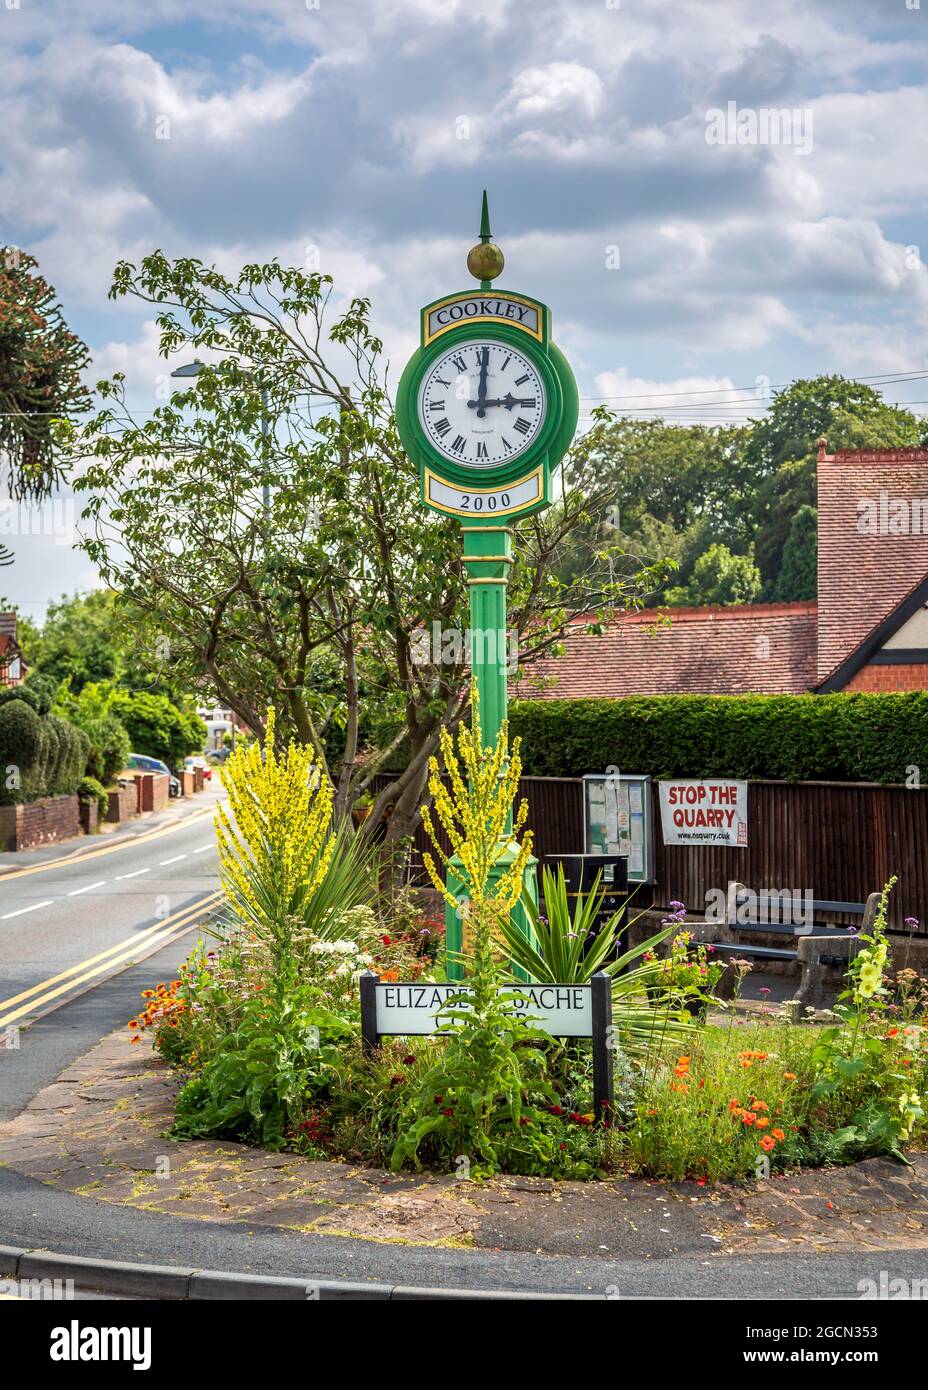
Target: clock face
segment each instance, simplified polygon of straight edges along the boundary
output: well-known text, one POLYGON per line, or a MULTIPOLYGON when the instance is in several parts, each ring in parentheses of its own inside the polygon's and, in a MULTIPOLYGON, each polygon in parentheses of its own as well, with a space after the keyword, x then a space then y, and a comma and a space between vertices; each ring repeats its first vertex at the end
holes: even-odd
POLYGON ((545 421, 547 408, 545 385, 539 372, 528 357, 502 342, 477 339, 456 344, 435 360, 422 380, 417 401, 420 425, 433 447, 449 460, 474 469, 494 467, 518 457, 536 441, 545 421))

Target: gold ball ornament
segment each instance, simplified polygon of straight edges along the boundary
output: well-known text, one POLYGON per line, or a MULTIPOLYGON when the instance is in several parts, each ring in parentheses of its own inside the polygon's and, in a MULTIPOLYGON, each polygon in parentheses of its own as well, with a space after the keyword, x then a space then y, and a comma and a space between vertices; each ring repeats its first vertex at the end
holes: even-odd
POLYGON ((467 256, 467 268, 471 275, 478 280, 483 281, 491 280, 500 276, 503 270, 505 262, 503 253, 498 245, 490 241, 473 246, 467 256))

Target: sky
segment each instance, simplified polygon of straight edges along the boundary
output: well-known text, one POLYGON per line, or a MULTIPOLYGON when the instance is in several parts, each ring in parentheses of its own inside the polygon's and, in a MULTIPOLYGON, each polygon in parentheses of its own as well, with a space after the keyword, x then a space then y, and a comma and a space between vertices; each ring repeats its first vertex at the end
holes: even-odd
MULTIPOLYGON (((0 242, 30 250, 58 292, 67 320, 92 349, 91 381, 123 370, 134 407, 153 410, 165 373, 150 309, 107 297, 114 264, 160 248, 170 256, 195 255, 230 272, 246 261, 272 257, 303 266, 311 255, 335 279, 338 298, 367 294, 396 375, 416 345, 419 305, 470 283, 463 261, 478 232, 481 190, 488 189, 493 231, 508 260, 501 286, 537 295, 552 307, 554 334, 579 378, 583 418, 599 399, 620 410, 671 419, 740 420, 761 414, 771 388, 824 371, 876 379, 928 371, 928 235, 926 231, 928 0, 455 0, 0 0, 0 242)), ((0 591, 36 619, 54 597, 95 584, 93 567, 73 546, 75 510, 67 491, 38 514, 6 511, 5 541, 17 560, 0 573, 0 591)), ((885 383, 885 397, 928 409, 927 378, 885 383)))

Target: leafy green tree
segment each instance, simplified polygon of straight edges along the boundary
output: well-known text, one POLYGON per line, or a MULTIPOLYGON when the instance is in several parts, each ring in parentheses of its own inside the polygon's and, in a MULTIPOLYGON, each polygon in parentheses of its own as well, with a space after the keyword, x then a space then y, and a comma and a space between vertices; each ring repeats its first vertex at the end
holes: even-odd
POLYGON ((687 585, 668 590, 666 597, 667 604, 692 606, 744 604, 753 602, 759 596, 761 585, 760 573, 753 561, 753 548, 745 555, 735 555, 724 544, 713 544, 697 558, 687 585))
POLYGON ((128 731, 113 709, 113 702, 118 693, 112 682, 86 683, 77 696, 70 695, 65 688, 59 696, 58 710, 86 733, 91 743, 86 773, 104 786, 109 786, 119 772, 127 767, 132 745, 128 731))
POLYGON ((27 662, 76 694, 87 684, 120 679, 125 668, 118 632, 120 625, 114 610, 113 593, 102 589, 59 599, 49 604, 45 621, 40 631, 30 634, 23 645, 27 662))
MULTIPOLYGON (((609 496, 606 506, 576 529, 565 558, 566 572, 592 562, 617 575, 632 572, 663 558, 672 559, 681 580, 688 580, 698 556, 711 544, 724 544, 735 552, 743 552, 751 541, 750 505, 755 485, 754 475, 743 459, 747 433, 743 427, 678 426, 662 421, 610 417, 589 460, 571 462, 571 477, 586 486, 593 477, 609 496)), ((652 603, 674 601, 655 587, 648 601, 652 603)))
POLYGON ((53 420, 89 409, 90 397, 80 378, 89 360, 87 348, 66 326, 53 289, 37 271, 37 260, 16 247, 1 247, 0 252, 0 452, 7 458, 9 493, 16 498, 48 496, 63 474, 55 446, 53 420))
POLYGON ((166 696, 147 693, 116 691, 108 707, 129 733, 133 752, 160 759, 173 769, 181 765, 187 754, 203 752, 207 735, 206 725, 197 716, 183 713, 166 696))
MULTIPOLYGON (((85 462, 78 482, 92 533, 84 545, 108 584, 148 619, 169 650, 171 670, 190 684, 208 688, 261 734, 269 703, 279 709, 283 731, 314 747, 334 783, 336 811, 343 814, 401 748, 404 763, 376 799, 367 827, 386 825, 387 840, 403 840, 415 826, 428 766, 442 727, 457 725, 469 700, 465 651, 430 645, 433 625, 462 634, 469 625, 459 526, 421 508, 417 470, 404 453, 395 429, 380 341, 370 327, 368 301, 356 298, 334 319, 329 312, 332 279, 271 264, 246 266, 233 281, 195 260, 172 261, 155 252, 139 268, 123 263, 116 270, 113 293, 157 305, 163 353, 218 359, 141 424, 127 412, 121 377, 100 386, 107 405, 83 431, 65 431, 71 459, 85 462)), ((587 564, 563 581, 556 570, 560 550, 582 517, 602 510, 607 492, 565 486, 557 505, 519 526, 509 590, 511 623, 523 637, 521 656, 526 662, 553 648, 574 615, 632 603, 651 581, 625 577, 612 583, 587 564)), ((604 427, 599 423, 576 447, 579 460, 599 445, 604 427)))
POLYGON ((817 595, 817 509, 804 504, 795 514, 784 550, 782 565, 771 596, 776 601, 814 600, 817 595))
POLYGON ((798 381, 775 395, 767 415, 755 423, 748 438, 744 459, 755 472, 759 484, 753 510, 756 555, 767 597, 777 592, 777 579, 794 518, 802 507, 817 505, 816 484, 817 440, 825 435, 830 452, 837 448, 910 446, 919 444, 925 435, 925 425, 904 408, 887 404, 876 389, 840 376, 825 376, 798 381))

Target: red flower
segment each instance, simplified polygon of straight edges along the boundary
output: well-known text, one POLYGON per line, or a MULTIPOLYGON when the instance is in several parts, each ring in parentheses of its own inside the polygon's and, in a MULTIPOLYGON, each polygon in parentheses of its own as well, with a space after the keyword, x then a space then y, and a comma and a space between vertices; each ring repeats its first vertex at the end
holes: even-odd
POLYGON ((441 1113, 447 1117, 452 1117, 454 1113, 453 1108, 448 1107, 443 1108, 441 1113))

